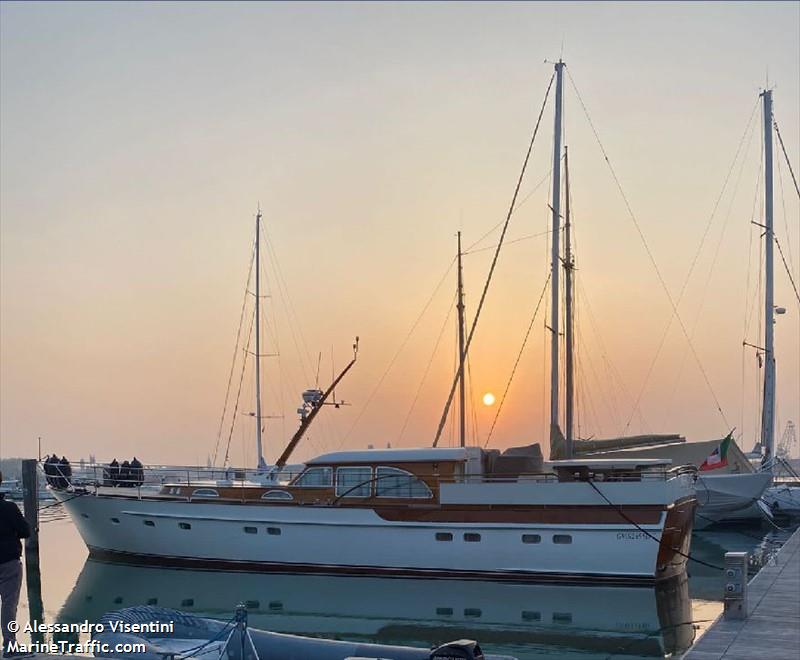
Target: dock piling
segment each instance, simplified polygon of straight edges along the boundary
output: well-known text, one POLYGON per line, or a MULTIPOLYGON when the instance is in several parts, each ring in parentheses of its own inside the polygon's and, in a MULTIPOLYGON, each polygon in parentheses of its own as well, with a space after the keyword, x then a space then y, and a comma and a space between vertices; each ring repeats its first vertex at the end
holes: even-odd
MULTIPOLYGON (((30 528, 30 536, 25 543, 25 564, 26 584, 29 608, 29 617, 31 624, 43 621, 43 604, 41 590, 41 576, 39 556, 39 532, 38 509, 39 511, 37 459, 22 459, 22 469, 24 516, 30 528)), ((31 641, 38 642, 44 641, 42 632, 31 633, 31 641)))

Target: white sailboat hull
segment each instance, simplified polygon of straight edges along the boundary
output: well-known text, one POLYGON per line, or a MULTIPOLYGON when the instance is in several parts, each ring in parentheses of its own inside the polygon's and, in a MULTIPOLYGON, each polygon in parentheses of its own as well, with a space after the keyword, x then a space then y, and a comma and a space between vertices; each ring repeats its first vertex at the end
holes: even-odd
POLYGON ((771 483, 772 475, 767 472, 756 472, 752 473, 723 473, 717 474, 699 473, 696 485, 698 505, 695 522, 695 528, 700 529, 716 523, 727 521, 761 520, 764 516, 763 510, 755 505, 771 483))
POLYGON ((793 517, 800 517, 800 486, 782 485, 776 485, 767 489, 763 498, 767 505, 775 515, 781 515, 793 517))

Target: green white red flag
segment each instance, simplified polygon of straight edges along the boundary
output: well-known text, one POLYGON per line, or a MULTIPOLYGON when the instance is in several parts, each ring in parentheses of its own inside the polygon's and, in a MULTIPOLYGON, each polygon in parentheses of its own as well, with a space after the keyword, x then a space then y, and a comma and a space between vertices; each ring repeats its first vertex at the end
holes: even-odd
POLYGON ((731 441, 731 437, 729 436, 720 442, 717 448, 708 456, 700 467, 700 471, 708 471, 721 468, 728 465, 727 456, 728 451, 731 441))

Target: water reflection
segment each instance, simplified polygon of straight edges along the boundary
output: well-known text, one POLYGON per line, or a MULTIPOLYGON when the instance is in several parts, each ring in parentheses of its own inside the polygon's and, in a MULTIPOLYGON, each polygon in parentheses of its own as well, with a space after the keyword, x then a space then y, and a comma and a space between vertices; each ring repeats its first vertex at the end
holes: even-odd
POLYGON ((88 559, 57 618, 63 622, 93 621, 109 610, 148 604, 227 619, 239 601, 248 604, 251 625, 265 630, 390 644, 426 645, 463 637, 475 638, 494 653, 508 653, 522 658, 574 651, 584 657, 616 655, 654 658, 684 652, 692 642, 694 634, 687 577, 681 576, 654 588, 632 587, 534 585, 470 581, 257 574, 164 569, 109 563, 88 559))

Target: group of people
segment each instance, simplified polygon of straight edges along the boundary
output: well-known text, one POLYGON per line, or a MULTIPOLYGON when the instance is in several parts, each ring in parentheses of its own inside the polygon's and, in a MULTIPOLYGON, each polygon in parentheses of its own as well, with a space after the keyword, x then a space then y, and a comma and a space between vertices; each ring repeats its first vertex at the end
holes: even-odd
POLYGON ((54 454, 45 458, 43 462, 43 467, 47 484, 54 488, 63 489, 68 488, 72 474, 72 469, 69 461, 63 455, 60 459, 56 454, 54 454))
POLYGON ((131 461, 125 460, 120 464, 115 457, 108 466, 104 469, 104 485, 118 487, 138 487, 144 484, 144 472, 142 463, 135 457, 131 461))

